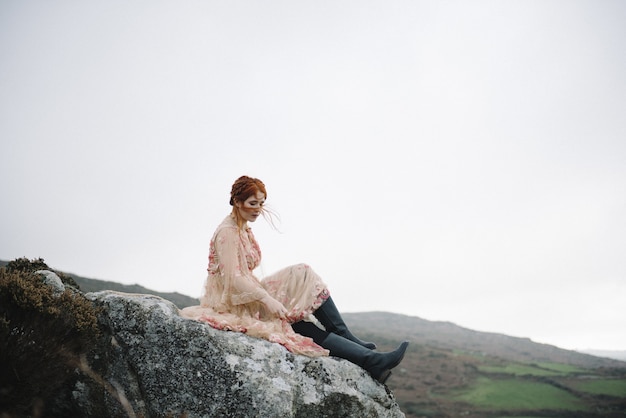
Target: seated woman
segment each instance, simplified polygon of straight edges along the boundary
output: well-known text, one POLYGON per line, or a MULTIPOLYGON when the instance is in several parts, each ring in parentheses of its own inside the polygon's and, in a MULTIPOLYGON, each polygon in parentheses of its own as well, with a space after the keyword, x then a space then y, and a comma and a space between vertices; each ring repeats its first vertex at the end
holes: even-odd
POLYGON ((373 343, 361 341, 350 332, 334 304, 322 279, 306 264, 294 265, 283 269, 261 281, 254 276, 253 271, 261 262, 261 250, 248 224, 255 221, 261 214, 265 215, 264 203, 267 196, 265 185, 258 179, 242 176, 232 186, 230 201, 232 211, 217 228, 210 242, 208 275, 200 305, 186 308, 181 311, 181 316, 205 322, 218 329, 242 332, 281 344, 293 353, 314 356, 330 355, 346 359, 360 366, 381 383, 385 383, 391 372, 402 360, 408 345, 405 340, 395 351, 383 353, 372 351, 377 347, 373 343))

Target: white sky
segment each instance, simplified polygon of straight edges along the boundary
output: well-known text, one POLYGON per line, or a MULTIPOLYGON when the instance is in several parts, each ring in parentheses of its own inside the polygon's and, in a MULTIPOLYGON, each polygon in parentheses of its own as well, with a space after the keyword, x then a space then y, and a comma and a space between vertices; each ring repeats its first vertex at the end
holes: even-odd
POLYGON ((382 310, 456 323, 469 328, 525 337, 567 348, 626 349, 626 30, 626 1, 412 1, 40 1, 4 0, 0 4, 0 259, 43 257, 51 267, 80 275, 198 296, 205 276, 209 240, 215 227, 227 215, 230 184, 243 173, 261 178, 268 187, 268 204, 281 215, 280 234, 260 220, 253 227, 265 254, 261 276, 296 262, 306 262, 323 276, 342 311, 382 310))

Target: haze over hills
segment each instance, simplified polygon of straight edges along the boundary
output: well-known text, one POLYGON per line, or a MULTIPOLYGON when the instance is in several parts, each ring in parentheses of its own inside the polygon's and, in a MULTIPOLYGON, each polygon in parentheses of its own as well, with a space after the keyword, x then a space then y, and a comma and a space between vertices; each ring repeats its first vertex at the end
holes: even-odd
POLYGON ((588 350, 582 350, 581 352, 595 356, 614 359, 626 362, 626 351, 606 350, 598 350, 590 349, 588 350))
MULTIPOLYGON (((405 338, 421 345, 436 347, 448 350, 457 350, 498 357, 511 361, 526 362, 555 362, 590 368, 626 368, 626 351, 614 351, 590 350, 583 352, 562 349, 551 345, 534 342, 527 338, 513 337, 496 333, 474 331, 449 322, 431 321, 417 317, 383 312, 363 312, 359 313, 345 313, 344 318, 351 327, 366 339, 394 342, 405 338)), ((157 292, 140 285, 124 285, 116 282, 85 278, 72 273, 63 273, 74 279, 84 293, 108 290, 130 293, 151 294, 159 296, 172 302, 180 308, 197 304, 197 299, 175 292, 157 292)), ((8 263, 0 260, 0 268, 8 263)))

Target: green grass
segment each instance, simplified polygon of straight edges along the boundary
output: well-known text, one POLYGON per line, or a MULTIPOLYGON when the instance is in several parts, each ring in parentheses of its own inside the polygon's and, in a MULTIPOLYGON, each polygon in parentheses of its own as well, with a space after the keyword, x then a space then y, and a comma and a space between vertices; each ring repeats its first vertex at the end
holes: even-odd
POLYGON ((503 366, 479 366, 479 371, 486 373, 491 373, 506 374, 516 376, 556 376, 564 374, 553 370, 549 370, 530 365, 511 363, 503 366))
POLYGON ((573 384, 574 388, 580 391, 598 395, 606 395, 624 398, 626 398, 626 380, 610 379, 598 379, 596 380, 579 380, 573 384))
POLYGON ((563 376, 571 374, 580 373, 584 372, 584 370, 574 366, 564 364, 554 363, 522 364, 518 363, 509 363, 502 366, 486 365, 478 367, 479 371, 486 373, 490 373, 507 374, 515 376, 563 376))
POLYGON ((542 363, 539 363, 536 365, 544 369, 554 370, 563 374, 567 374, 584 373, 589 371, 572 365, 567 364, 557 363, 551 363, 546 362, 542 363))
POLYGON ((485 377, 479 377, 471 388, 456 396, 456 400, 467 402, 483 409, 526 410, 546 409, 567 410, 582 410, 586 409, 585 405, 572 394, 545 383, 511 379, 493 379, 485 377))

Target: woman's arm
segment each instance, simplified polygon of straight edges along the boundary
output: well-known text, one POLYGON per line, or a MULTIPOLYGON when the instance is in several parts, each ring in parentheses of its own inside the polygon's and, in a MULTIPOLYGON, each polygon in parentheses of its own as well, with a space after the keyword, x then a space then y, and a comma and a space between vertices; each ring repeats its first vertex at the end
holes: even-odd
POLYGON ((263 303, 271 313, 281 317, 286 314, 286 310, 282 304, 271 297, 254 276, 250 270, 245 260, 244 248, 241 243, 238 231, 234 228, 224 228, 216 235, 215 247, 219 263, 220 273, 224 281, 224 287, 230 296, 231 304, 238 305, 257 301, 263 303))

